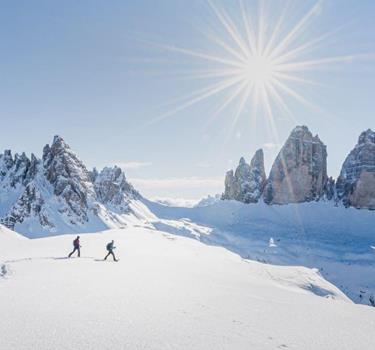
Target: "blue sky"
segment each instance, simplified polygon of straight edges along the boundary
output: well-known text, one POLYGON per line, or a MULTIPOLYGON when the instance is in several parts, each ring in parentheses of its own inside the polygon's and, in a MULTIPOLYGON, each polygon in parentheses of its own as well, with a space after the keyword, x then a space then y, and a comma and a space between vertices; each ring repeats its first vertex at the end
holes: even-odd
MULTIPOLYGON (((341 28, 314 51, 305 55, 310 59, 348 55, 356 58, 328 65, 316 71, 307 72, 304 76, 317 82, 318 86, 297 86, 298 92, 318 108, 310 108, 292 98, 286 99, 295 119, 287 118, 275 109, 275 124, 279 137, 277 141, 269 131, 267 122, 261 112, 257 112, 255 125, 251 107, 244 108, 233 130, 230 128, 238 103, 230 104, 213 122, 208 123, 215 109, 226 98, 225 91, 177 112, 158 122, 152 122, 158 117, 180 106, 181 98, 206 85, 207 81, 190 79, 189 75, 197 69, 209 68, 211 63, 166 50, 152 43, 156 43, 217 53, 217 47, 201 33, 211 27, 226 36, 207 1, 158 0, 118 1, 67 1, 62 2, 48 1, 30 1, 2 2, 0 14, 0 91, 1 149, 32 152, 40 156, 42 147, 56 134, 62 135, 89 167, 119 164, 125 168, 128 176, 143 193, 150 196, 194 198, 221 191, 225 172, 236 165, 242 155, 249 161, 256 149, 264 147, 267 171, 279 149, 279 142, 283 142, 296 124, 305 124, 328 145, 328 168, 330 175, 337 176, 344 158, 353 146, 362 130, 375 127, 375 63, 370 54, 375 54, 375 3, 371 1, 323 1, 319 6, 320 10, 306 31, 299 38, 301 43, 330 31, 341 28)), ((290 29, 317 1, 291 1, 291 8, 285 30, 290 29)), ((239 17, 238 1, 213 1, 216 7, 224 8, 236 22, 239 17)), ((276 15, 286 5, 286 1, 268 2, 269 26, 274 26, 276 15)), ((250 11, 256 12, 256 1, 245 1, 250 11)))

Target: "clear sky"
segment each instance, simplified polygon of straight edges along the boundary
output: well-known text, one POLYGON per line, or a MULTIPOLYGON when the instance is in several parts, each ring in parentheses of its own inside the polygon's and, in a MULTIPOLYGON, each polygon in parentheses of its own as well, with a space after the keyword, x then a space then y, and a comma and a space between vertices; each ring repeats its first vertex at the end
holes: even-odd
MULTIPOLYGON (((238 52, 238 48, 215 13, 213 7, 225 12, 239 28, 243 28, 239 1, 212 1, 213 6, 205 0, 70 1, 25 1, 2 1, 0 15, 0 116, 1 126, 0 149, 33 152, 40 156, 43 145, 50 142, 55 134, 61 134, 89 167, 119 164, 125 168, 128 178, 147 196, 194 198, 222 191, 225 172, 236 165, 242 155, 249 161, 256 149, 264 147, 267 172, 279 149, 279 143, 284 141, 295 124, 305 124, 324 141, 328 148, 328 168, 330 175, 337 177, 344 158, 355 144, 360 132, 368 128, 375 129, 375 1, 328 0, 320 2, 308 24, 296 37, 291 49, 327 33, 332 33, 300 57, 304 62, 329 57, 346 57, 300 73, 299 77, 315 81, 318 86, 290 81, 290 86, 314 106, 309 106, 284 92, 283 99, 292 113, 289 117, 279 109, 272 107, 277 138, 270 130, 270 123, 262 108, 254 111, 252 101, 246 101, 235 123, 240 97, 235 99, 216 116, 214 112, 228 97, 231 90, 224 90, 185 108, 186 96, 212 83, 209 78, 195 79, 202 70, 221 70, 218 64, 190 53, 203 52, 227 59, 231 55, 205 34, 215 32, 215 37, 227 43, 238 52)), ((269 33, 276 27, 278 15, 289 3, 278 42, 282 40, 317 2, 313 1, 275 1, 267 2, 262 18, 269 33)), ((253 0, 244 0, 247 11, 257 19, 260 5, 253 0)))

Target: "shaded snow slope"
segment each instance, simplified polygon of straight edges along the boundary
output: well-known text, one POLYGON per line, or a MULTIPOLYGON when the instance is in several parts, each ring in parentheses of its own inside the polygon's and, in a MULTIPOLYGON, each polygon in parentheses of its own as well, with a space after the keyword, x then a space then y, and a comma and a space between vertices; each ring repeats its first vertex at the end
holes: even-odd
POLYGON ((220 201, 210 206, 191 208, 171 208, 147 201, 146 204, 159 219, 152 224, 156 227, 171 233, 196 238, 206 243, 225 247, 247 258, 278 265, 301 265, 319 269, 323 276, 342 290, 354 301, 370 305, 375 293, 375 250, 370 247, 375 246, 375 212, 334 206, 332 202, 316 202, 276 206, 269 206, 263 203, 247 205, 234 201, 220 201))
POLYGON ((246 260, 220 247, 211 247, 190 239, 144 228, 128 228, 82 236, 82 258, 65 259, 74 236, 61 236, 31 240, 23 240, 22 244, 0 245, 0 253, 12 274, 0 280, 0 346, 1 350, 16 349, 102 349, 164 349, 203 349, 316 349, 373 349, 375 345, 373 334, 375 314, 373 309, 351 303, 338 289, 323 279, 316 271, 302 267, 279 267, 246 260), (105 242, 115 239, 116 253, 120 258, 119 263, 99 261, 105 253, 105 242))

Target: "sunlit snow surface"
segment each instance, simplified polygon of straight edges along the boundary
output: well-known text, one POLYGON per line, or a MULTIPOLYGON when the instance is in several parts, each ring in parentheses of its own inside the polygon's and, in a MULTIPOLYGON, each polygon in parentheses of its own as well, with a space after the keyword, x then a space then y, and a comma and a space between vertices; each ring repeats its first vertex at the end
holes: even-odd
POLYGON ((373 334, 375 323, 375 313, 373 308, 354 304, 334 286, 326 281, 314 270, 303 267, 280 267, 245 260, 223 248, 209 246, 192 239, 176 236, 152 229, 132 227, 82 236, 82 258, 67 259, 74 235, 67 235, 30 240, 1 228, 0 241, 1 271, 7 271, 0 278, 0 349, 115 349, 333 349, 373 349, 375 345, 373 334), (115 240, 119 262, 101 261, 105 253, 105 245, 111 238, 115 240))
POLYGON ((248 205, 233 201, 219 201, 214 204, 203 207, 189 208, 173 208, 146 201, 148 208, 159 218, 154 224, 155 228, 172 233, 196 238, 208 244, 222 246, 249 259, 280 265, 306 266, 319 269, 323 276, 342 290, 355 302, 370 304, 370 300, 375 294, 375 251, 371 246, 375 246, 375 211, 361 210, 336 206, 331 202, 316 202, 271 206, 261 203, 248 205), (269 245, 272 237, 274 244, 269 245))

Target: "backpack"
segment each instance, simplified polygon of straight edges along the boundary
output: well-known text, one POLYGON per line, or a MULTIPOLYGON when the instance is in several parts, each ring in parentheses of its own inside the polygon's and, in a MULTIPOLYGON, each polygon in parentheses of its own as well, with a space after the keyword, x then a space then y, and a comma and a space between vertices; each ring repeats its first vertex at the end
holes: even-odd
POLYGON ((113 246, 112 243, 108 243, 106 247, 107 251, 112 251, 113 250, 113 246))
POLYGON ((75 247, 79 247, 80 243, 79 245, 79 240, 77 237, 73 242, 73 246, 75 247))

